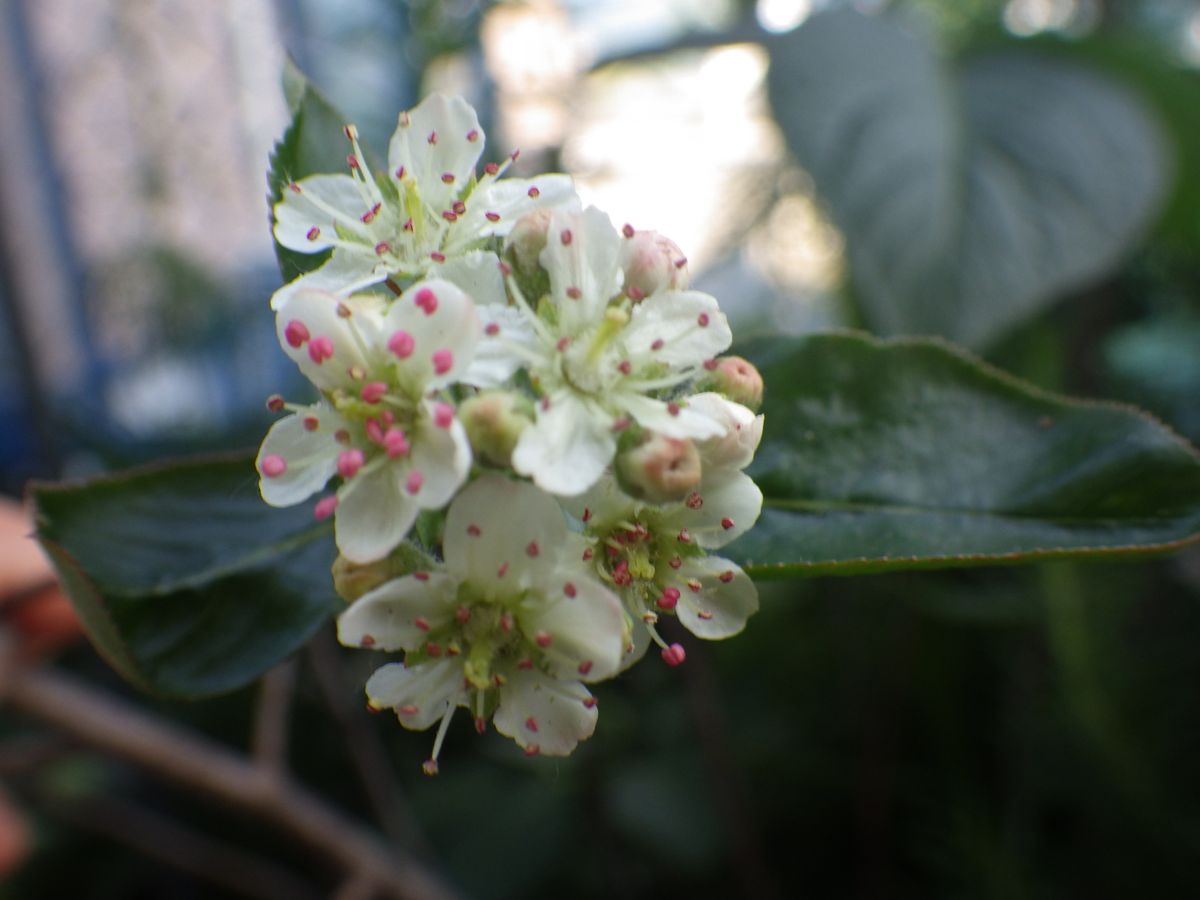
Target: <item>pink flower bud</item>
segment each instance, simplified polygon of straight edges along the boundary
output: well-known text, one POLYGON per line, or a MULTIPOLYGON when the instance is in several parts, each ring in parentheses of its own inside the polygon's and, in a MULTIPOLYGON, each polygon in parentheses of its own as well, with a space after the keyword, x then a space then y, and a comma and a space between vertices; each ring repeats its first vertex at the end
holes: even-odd
POLYGON ((643 442, 619 454, 616 463, 616 471, 622 487, 634 497, 657 503, 662 503, 683 500, 698 486, 701 476, 701 460, 695 445, 689 440, 671 438, 651 432, 643 442))
POLYGON ((518 219, 505 241, 505 249, 510 253, 518 271, 523 274, 535 273, 539 266, 539 256, 547 241, 547 233, 551 216, 550 209, 539 209, 530 212, 518 219))
POLYGON ((503 468, 510 466, 512 453, 521 434, 531 422, 530 411, 522 409, 523 404, 517 396, 501 391, 487 391, 467 400, 459 407, 459 418, 465 428, 473 450, 477 458, 491 465, 503 468))
POLYGON ((762 376, 753 364, 740 357, 727 355, 716 360, 716 366, 705 380, 705 384, 711 385, 712 389, 733 401, 755 411, 761 406, 764 386, 762 376))
POLYGON ((678 246, 668 238, 654 231, 635 231, 632 236, 625 239, 621 247, 621 266, 625 275, 625 289, 627 294, 636 299, 649 296, 661 290, 682 290, 687 288, 689 282, 686 258, 678 246))

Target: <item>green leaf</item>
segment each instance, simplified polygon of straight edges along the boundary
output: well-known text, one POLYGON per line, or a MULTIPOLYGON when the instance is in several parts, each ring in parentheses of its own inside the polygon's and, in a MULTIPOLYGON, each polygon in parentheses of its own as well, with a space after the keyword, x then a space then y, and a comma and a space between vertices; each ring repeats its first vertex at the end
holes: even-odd
POLYGON ((313 521, 310 508, 273 509, 260 500, 252 455, 236 455, 161 464, 77 484, 35 484, 31 490, 38 537, 54 565, 92 641, 114 668, 140 688, 167 696, 192 697, 229 691, 249 682, 299 648, 341 605, 333 593, 329 570, 335 554, 330 525, 313 521))
POLYGON ((740 348, 761 370, 767 387, 765 439, 750 470, 766 496, 760 523, 729 550, 756 577, 864 572, 1164 551, 1200 540, 1200 455, 1186 442, 1147 414, 1120 405, 1071 400, 1040 391, 939 341, 927 339, 877 339, 854 333, 833 333, 788 340, 766 339, 740 348))
MULTIPOLYGON (((312 174, 345 172, 348 147, 343 130, 348 121, 307 79, 289 58, 285 64, 283 75, 284 92, 292 118, 281 139, 277 142, 269 159, 268 180, 269 189, 268 202, 273 209, 290 183, 312 174)), ((328 259, 329 253, 303 254, 289 250, 275 243, 276 255, 285 283, 319 267, 328 259)))
POLYGON ((887 19, 844 11, 814 16, 801 28, 771 42, 770 99, 785 136, 846 238, 851 272, 868 324, 880 333, 940 334, 973 346, 985 346, 1066 293, 1111 271, 1151 223, 1165 189, 1163 142, 1154 119, 1138 99, 1098 73, 1068 62, 1015 51, 980 54, 951 71, 922 40, 887 19))

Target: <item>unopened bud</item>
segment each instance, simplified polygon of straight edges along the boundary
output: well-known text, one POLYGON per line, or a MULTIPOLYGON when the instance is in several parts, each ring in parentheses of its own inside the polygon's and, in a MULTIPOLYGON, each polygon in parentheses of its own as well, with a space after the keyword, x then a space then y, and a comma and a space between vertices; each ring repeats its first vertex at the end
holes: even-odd
POLYGON ((537 271, 539 264, 539 255, 546 245, 551 215, 551 210, 543 208, 532 211, 520 217, 505 240, 505 249, 510 253, 519 274, 529 275, 537 271))
POLYGON ((524 429, 531 423, 532 417, 527 401, 513 394, 502 391, 487 391, 466 400, 459 406, 458 415, 464 426, 476 458, 491 465, 506 468, 510 466, 512 453, 524 429))
POLYGON ((763 394, 763 379, 756 367, 745 359, 735 356, 728 356, 717 359, 715 368, 705 380, 704 384, 729 399, 756 412, 761 405, 763 394))
POLYGON ((646 433, 644 441, 618 454, 616 465, 617 475, 622 487, 634 497, 657 503, 662 503, 682 500, 699 485, 701 477, 701 459, 695 446, 690 440, 670 438, 657 433, 646 433))
POLYGON ((637 300, 661 290, 685 290, 689 282, 686 257, 675 243, 660 233, 652 231, 636 231, 621 243, 621 264, 625 277, 624 285, 626 293, 637 300))
POLYGON ((331 569, 335 589, 339 596, 349 604, 385 582, 416 572, 425 571, 435 566, 433 560, 411 543, 404 541, 385 558, 368 563, 356 563, 339 554, 331 569))

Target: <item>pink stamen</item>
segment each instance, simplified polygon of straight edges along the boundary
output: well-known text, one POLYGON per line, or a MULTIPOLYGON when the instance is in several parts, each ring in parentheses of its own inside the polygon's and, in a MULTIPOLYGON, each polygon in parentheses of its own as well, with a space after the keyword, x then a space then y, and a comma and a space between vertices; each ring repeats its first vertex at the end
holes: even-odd
POLYGON ((455 177, 453 173, 446 172, 441 175, 441 179, 443 183, 447 184, 451 184, 455 181, 455 177))
POLYGON ((278 477, 284 474, 287 470, 287 461, 281 456, 273 454, 265 456, 261 461, 260 466, 263 475, 270 478, 278 477))
POLYGON ((678 643, 673 643, 668 647, 663 649, 661 655, 663 660, 670 666, 675 667, 683 663, 686 658, 686 653, 682 645, 678 643))
POLYGON ((442 649, 440 645, 431 641, 426 644, 425 649, 428 655, 432 657, 440 657, 442 654, 442 649))
POLYGON ((499 165, 493 162, 488 162, 490 163, 485 164, 484 168, 486 175, 496 175, 499 170, 499 165))
POLYGON ((452 368, 454 363, 453 354, 451 350, 443 348, 432 353, 432 359, 434 370, 437 375, 444 375, 452 368))
POLYGON ((540 196, 540 190, 535 186, 531 186, 527 193, 530 198, 536 198, 540 196))
POLYGON ((319 429, 320 421, 316 416, 308 416, 303 419, 303 426, 306 431, 313 432, 319 429))
POLYGON ((618 370, 624 375, 629 375, 632 371, 632 363, 628 360, 623 360, 617 366, 618 370))
POLYGON ((385 437, 383 428, 375 418, 370 418, 366 420, 365 429, 368 439, 373 443, 381 446, 384 442, 385 437))
POLYGON ((306 234, 306 238, 310 241, 316 241, 319 237, 321 232, 319 227, 315 226, 310 228, 306 234))
POLYGON ((677 606, 680 596, 680 592, 677 588, 671 587, 666 587, 663 592, 656 602, 656 604, 660 609, 669 610, 673 609, 677 606))
POLYGON ((387 393, 388 389, 388 385, 384 382, 380 381, 373 381, 366 384, 361 388, 360 395, 362 400, 370 404, 378 404, 387 393))
POLYGON ((473 129, 468 132, 466 136, 466 140, 470 142, 474 142, 478 140, 479 136, 478 130, 473 129))
POLYGON ((517 668, 521 670, 530 670, 533 668, 534 664, 532 660, 528 658, 523 658, 517 662, 517 668))
POLYGON ((415 346, 415 338, 409 333, 402 330, 397 330, 389 339, 387 345, 390 351, 396 356, 401 359, 406 359, 413 353, 415 346))
POLYGON ((565 246, 572 244, 573 236, 570 229, 564 229, 560 235, 561 243, 565 246))
POLYGON ((455 616, 456 622, 461 625, 465 624, 471 619, 471 610, 466 606, 459 606, 456 611, 455 616))
POLYGON ((538 729, 538 724, 535 717, 531 716, 525 720, 525 726, 529 731, 537 733, 538 729))
POLYGON ((376 244, 374 249, 377 256, 381 256, 389 253, 391 249, 390 244, 386 241, 381 241, 376 244))
POLYGON ((721 520, 721 525, 723 529, 728 530, 734 527, 734 523, 732 519, 728 517, 723 517, 721 520))
POLYGON ((581 661, 577 669, 578 673, 585 676, 590 673, 593 667, 593 660, 585 660, 581 661))
POLYGON ((372 635, 366 634, 361 638, 359 643, 360 647, 368 649, 376 645, 376 640, 372 635))
POLYGON ((361 216, 361 221, 365 224, 370 224, 377 216, 382 207, 382 203, 376 203, 374 206, 361 216))
POLYGON ((287 342, 292 348, 297 349, 310 339, 310 332, 304 323, 298 320, 293 319, 286 324, 285 331, 285 338, 287 342))
POLYGON ((496 222, 500 220, 501 217, 500 214, 493 211, 485 212, 485 218, 492 222, 496 222))
POLYGON ((709 317, 707 313, 701 312, 697 318, 697 322, 700 327, 707 327, 710 321, 709 317))
POLYGON ((337 468, 339 473, 343 478, 348 479, 353 478, 361 468, 365 461, 363 452, 360 449, 354 448, 340 452, 337 461, 337 468))
POLYGON ((334 352, 334 346, 332 340, 326 336, 321 336, 310 340, 308 347, 308 352, 311 360, 318 365, 324 362, 323 361, 332 357, 334 352))
POLYGON ((624 237, 628 238, 632 238, 636 232, 634 228, 631 224, 627 223, 623 225, 622 230, 624 237))
POLYGON ((384 434, 382 443, 389 458, 395 459, 405 455, 410 451, 411 446, 404 432, 398 428, 389 428, 387 432, 384 434))
POLYGON ((430 256, 433 261, 440 263, 445 263, 446 257, 442 252, 430 252, 430 256))
POLYGON ((413 495, 417 494, 420 490, 424 482, 424 476, 419 470, 413 470, 408 475, 406 481, 406 488, 407 492, 413 495))
POLYGON ((719 364, 716 358, 706 360, 703 364, 704 368, 708 371, 715 371, 718 367, 719 364))
POLYGON ((537 557, 540 551, 539 547, 536 541, 531 541, 526 548, 526 554, 532 558, 537 557))
POLYGON ((427 139, 427 142, 431 145, 435 145, 437 142, 437 132, 432 130, 427 139))
POLYGON ((571 581, 564 584, 563 590, 566 597, 574 599, 577 595, 577 588, 571 581))
POLYGON ((502 578, 506 575, 509 569, 509 563, 506 561, 499 566, 497 570, 497 577, 502 578))
POLYGON ((274 412, 281 412, 285 407, 285 400, 280 394, 273 394, 267 398, 266 405, 268 410, 274 412))
POLYGON ((415 294, 414 300, 415 304, 425 311, 426 315, 431 315, 438 309, 438 302, 437 297, 433 290, 425 286, 415 294))
POLYGON ((732 581, 736 574, 731 570, 727 570, 719 574, 719 580, 723 583, 728 583, 732 581))
POLYGON ((597 704, 596 697, 589 696, 582 701, 585 708, 590 709, 594 708, 597 704))
POLYGON ((655 340, 651 345, 650 348, 652 351, 656 351, 661 350, 664 345, 664 341, 660 338, 655 340))
POLYGON ((359 169, 359 162, 356 156, 352 153, 347 155, 346 161, 350 169, 355 170, 359 169))
POLYGON ((466 530, 468 535, 473 537, 477 537, 481 535, 481 530, 478 525, 474 524, 469 524, 466 530))
POLYGON ((667 402, 667 409, 668 413, 672 416, 679 416, 681 408, 677 403, 673 402, 667 402))
POLYGON ((452 205, 452 210, 458 215, 463 215, 466 211, 466 204, 461 200, 455 200, 452 205))
POLYGON ((413 573, 413 577, 417 580, 423 582, 428 581, 429 577, 429 573, 422 571, 418 571, 413 573))
POLYGON ((549 633, 543 630, 539 630, 535 635, 535 643, 540 647, 544 649, 549 647, 553 641, 553 636, 549 633))
POLYGON ((434 422, 437 427, 442 429, 446 429, 450 427, 454 420, 455 410, 451 405, 443 402, 440 402, 435 405, 434 416, 434 422))
POLYGON ((396 170, 394 174, 397 180, 403 180, 405 176, 406 172, 406 168, 401 164, 396 170))
POLYGON ((566 295, 572 299, 580 299, 582 295, 581 291, 578 287, 572 286, 566 289, 566 295))
POLYGON ((487 335, 492 336, 499 334, 500 330, 500 326, 494 322, 487 325, 484 330, 487 335))
POLYGON ((697 492, 694 491, 686 497, 685 503, 689 508, 694 510, 699 509, 703 506, 703 497, 697 492))
POLYGON ((453 223, 457 221, 458 215, 451 210, 446 210, 442 212, 442 217, 448 222, 453 223))
POLYGON ((540 745, 533 743, 525 747, 524 752, 524 756, 531 757, 539 755, 540 751, 540 745))
POLYGON ((682 559, 680 556, 676 555, 669 560, 668 565, 673 569, 677 570, 681 568, 682 564, 682 559))
POLYGON ((427 620, 423 617, 417 616, 413 621, 414 626, 424 632, 430 631, 430 626, 427 620))

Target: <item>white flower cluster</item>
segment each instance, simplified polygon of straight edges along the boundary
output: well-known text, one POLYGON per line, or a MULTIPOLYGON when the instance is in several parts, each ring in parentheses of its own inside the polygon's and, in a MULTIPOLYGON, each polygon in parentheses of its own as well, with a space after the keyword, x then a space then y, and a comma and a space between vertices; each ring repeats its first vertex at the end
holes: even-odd
POLYGON ((338 589, 352 603, 338 621, 343 644, 405 654, 402 662, 383 665, 365 685, 372 709, 392 708, 408 729, 441 724, 426 771, 432 773, 454 709, 467 707, 481 733, 489 720, 530 754, 566 755, 595 729, 597 704, 585 685, 618 674, 656 642, 667 664, 681 664, 685 648, 658 635, 659 616, 672 615, 698 638, 717 639, 738 633, 759 603, 753 582, 734 562, 708 555, 754 525, 763 496, 745 472, 762 436, 761 379, 749 362, 719 355, 731 344, 731 331, 714 298, 688 289, 686 263, 676 245, 654 232, 615 230, 605 213, 581 206, 566 175, 502 180, 503 165, 476 171, 485 141, 474 111, 463 100, 435 95, 399 118, 384 174, 373 174, 349 125, 350 174, 313 175, 291 184, 274 210, 276 241, 294 252, 331 252, 323 264, 280 289, 272 299, 280 344, 320 393, 311 406, 270 399, 271 409, 289 412, 268 431, 257 460, 263 498, 273 506, 295 505, 316 495, 315 516, 335 519, 338 589), (415 564, 409 534, 419 522, 424 548, 442 561, 415 564))

